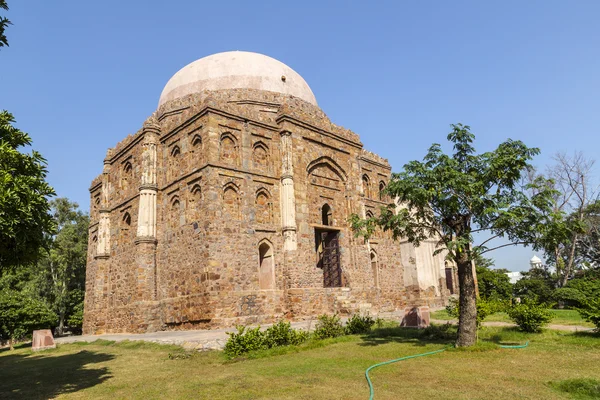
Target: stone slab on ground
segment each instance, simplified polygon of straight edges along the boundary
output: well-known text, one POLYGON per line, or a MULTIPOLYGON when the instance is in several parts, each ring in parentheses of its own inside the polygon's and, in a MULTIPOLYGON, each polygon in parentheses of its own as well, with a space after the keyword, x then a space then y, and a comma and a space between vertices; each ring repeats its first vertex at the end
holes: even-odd
POLYGON ((32 340, 32 351, 39 351, 47 349, 56 348, 55 340, 54 339, 52 333, 50 329, 45 329, 43 330, 34 330, 32 340))

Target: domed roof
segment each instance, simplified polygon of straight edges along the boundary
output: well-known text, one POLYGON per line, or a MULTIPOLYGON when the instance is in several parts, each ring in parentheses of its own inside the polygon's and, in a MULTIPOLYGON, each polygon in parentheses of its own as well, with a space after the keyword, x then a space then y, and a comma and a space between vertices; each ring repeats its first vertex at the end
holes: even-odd
POLYGON ((315 97, 310 88, 303 78, 288 66, 272 58, 258 53, 239 51, 230 51, 211 55, 192 62, 178 71, 168 82, 164 88, 160 97, 159 106, 171 100, 205 90, 216 90, 246 88, 276 92, 297 97, 316 106, 317 104, 315 97))
POLYGON ((542 263, 542 260, 538 257, 536 256, 538 255, 535 255, 531 258, 530 263, 531 264, 537 264, 542 263))

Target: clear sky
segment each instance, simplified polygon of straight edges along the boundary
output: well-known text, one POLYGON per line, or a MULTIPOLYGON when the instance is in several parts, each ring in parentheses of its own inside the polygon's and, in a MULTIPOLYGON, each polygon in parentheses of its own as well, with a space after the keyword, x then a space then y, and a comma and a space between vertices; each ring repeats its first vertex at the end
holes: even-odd
MULTIPOLYGON (((488 151, 507 138, 519 139, 543 151, 534 163, 543 169, 556 151, 582 151, 589 157, 596 157, 600 144, 600 1, 357 1, 155 1, 7 0, 11 11, 3 13, 14 22, 7 32, 10 47, 0 50, 0 108, 14 113, 19 128, 30 133, 36 148, 49 160, 49 180, 58 193, 89 209, 88 186, 101 171, 106 149, 140 128, 143 121, 155 110, 163 86, 177 70, 196 59, 221 51, 240 50, 259 52, 281 60, 301 74, 310 85, 320 106, 335 123, 358 132, 366 148, 388 158, 396 172, 408 161, 422 158, 432 142, 444 142, 451 123, 468 123, 477 137, 477 150, 488 151)), ((527 249, 510 249, 492 253, 498 267, 516 270, 526 269, 532 252, 527 249)))

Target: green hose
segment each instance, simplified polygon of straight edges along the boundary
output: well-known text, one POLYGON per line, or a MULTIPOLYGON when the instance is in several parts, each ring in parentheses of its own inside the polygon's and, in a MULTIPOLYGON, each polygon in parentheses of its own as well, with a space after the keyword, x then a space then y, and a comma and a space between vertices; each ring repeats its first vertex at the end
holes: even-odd
MULTIPOLYGON (((403 357, 387 361, 372 365, 365 371, 365 375, 369 386, 370 392, 370 396, 369 400, 374 400, 374 389, 371 380, 369 376, 369 371, 377 367, 409 359, 431 355, 443 352, 447 350, 450 346, 439 350, 413 355, 403 357)), ((508 348, 512 349, 523 348, 527 347, 529 345, 529 341, 522 345, 499 345, 500 348, 508 348)))

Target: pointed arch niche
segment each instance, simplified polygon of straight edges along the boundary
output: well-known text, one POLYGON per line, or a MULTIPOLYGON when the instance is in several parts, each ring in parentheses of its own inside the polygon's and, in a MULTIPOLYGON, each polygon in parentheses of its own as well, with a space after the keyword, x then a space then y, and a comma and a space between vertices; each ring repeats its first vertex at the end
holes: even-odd
POLYGON ((270 290, 275 289, 275 266, 273 248, 272 244, 266 239, 265 239, 258 243, 259 263, 258 268, 259 288, 262 290, 270 290))
POLYGON ((370 258, 373 277, 374 283, 374 287, 378 288, 379 286, 379 264, 377 252, 373 249, 371 249, 370 254, 370 258))
POLYGON ((220 158, 221 162, 232 165, 237 165, 238 161, 238 150, 237 139, 231 132, 226 132, 221 135, 220 142, 220 158))
POLYGON ((273 205, 272 198, 269 192, 264 188, 260 188, 256 193, 255 207, 256 215, 256 222, 260 224, 269 224, 273 222, 273 205))
POLYGON ((225 212, 225 216, 232 219, 239 220, 240 218, 240 203, 239 188, 233 183, 231 182, 226 184, 223 188, 223 209, 225 212))
POLYGON ((267 145, 261 141, 257 141, 253 146, 253 152, 252 156, 254 168, 265 171, 269 169, 270 161, 269 153, 269 149, 267 145))

